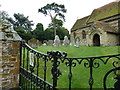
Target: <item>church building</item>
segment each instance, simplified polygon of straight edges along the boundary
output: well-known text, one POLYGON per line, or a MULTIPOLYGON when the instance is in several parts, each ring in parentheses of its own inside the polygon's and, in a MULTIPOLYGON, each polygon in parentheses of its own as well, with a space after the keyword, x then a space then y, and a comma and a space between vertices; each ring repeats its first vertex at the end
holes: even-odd
POLYGON ((120 45, 120 34, 119 32, 120 28, 117 26, 119 26, 120 14, 120 1, 114 1, 116 2, 112 2, 99 8, 93 10, 91 14, 87 16, 80 19, 77 19, 77 20, 71 29, 71 42, 74 46, 77 43, 79 43, 80 46, 109 46, 120 45))

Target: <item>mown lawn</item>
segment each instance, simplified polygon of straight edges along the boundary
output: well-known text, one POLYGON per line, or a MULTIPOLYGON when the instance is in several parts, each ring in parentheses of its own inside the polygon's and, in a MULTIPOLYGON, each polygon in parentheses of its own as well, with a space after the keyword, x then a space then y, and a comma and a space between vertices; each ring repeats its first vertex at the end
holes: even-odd
POLYGON ((59 47, 47 46, 41 46, 35 49, 43 53, 47 53, 47 51, 52 51, 53 50, 58 51, 67 52, 69 58, 70 57, 85 57, 98 56, 107 55, 111 55, 120 53, 119 49, 120 51, 120 46, 113 46, 99 47, 91 47, 81 46, 78 48, 77 48, 73 46, 64 47, 64 46, 59 47))
MULTIPOLYGON (((58 51, 67 52, 69 58, 70 57, 89 57, 100 56, 111 55, 120 53, 119 50, 120 47, 118 46, 101 47, 91 47, 81 46, 78 48, 77 48, 73 46, 64 47, 64 46, 59 47, 47 46, 41 46, 35 49, 43 53, 47 53, 47 51, 53 51, 51 50, 58 51)), ((72 67, 72 88, 89 88, 89 83, 88 85, 89 77, 89 68, 85 68, 84 65, 84 63, 80 64, 76 64, 78 65, 76 67, 72 67)), ((114 57, 112 61, 111 59, 105 66, 100 60, 96 61, 100 63, 100 67, 98 68, 93 68, 93 77, 94 81, 93 88, 103 88, 102 81, 103 83, 103 78, 107 71, 108 71, 113 68, 112 64, 113 60, 115 60, 115 58, 114 57)), ((68 88, 69 84, 68 81, 69 67, 65 67, 67 66, 63 63, 61 63, 59 67, 60 71, 61 69, 62 74, 63 75, 59 76, 58 83, 58 87, 61 88, 68 88)), ((52 64, 49 63, 51 62, 47 62, 47 81, 51 83, 52 83, 52 79, 51 70, 52 64)), ((107 82, 108 82, 107 86, 109 87, 113 87, 115 81, 114 78, 114 74, 112 74, 114 73, 110 74, 109 78, 107 82)), ((45 62, 40 62, 40 69, 39 74, 40 72, 40 77, 43 77, 44 69, 43 71, 44 66, 43 63, 45 62)))

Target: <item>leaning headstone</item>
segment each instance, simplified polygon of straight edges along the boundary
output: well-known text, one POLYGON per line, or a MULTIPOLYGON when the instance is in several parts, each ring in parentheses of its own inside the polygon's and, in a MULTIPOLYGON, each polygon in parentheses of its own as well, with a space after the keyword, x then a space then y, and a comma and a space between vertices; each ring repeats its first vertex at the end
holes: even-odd
POLYGON ((70 46, 72 46, 72 43, 70 43, 70 46))
POLYGON ((43 45, 45 42, 47 46, 48 41, 49 40, 43 40, 43 45))
POLYGON ((51 46, 53 45, 54 41, 52 40, 48 40, 47 44, 51 46))
POLYGON ((32 48, 36 48, 41 45, 40 41, 34 38, 33 38, 29 40, 28 43, 32 48))
POLYGON ((53 46, 56 47, 57 47, 61 46, 61 42, 58 35, 55 36, 55 37, 53 46))
POLYGON ((42 46, 46 46, 48 44, 44 43, 43 42, 42 46))
POLYGON ((65 36, 63 41, 63 45, 66 46, 70 45, 69 44, 69 40, 67 36, 65 36))
POLYGON ((73 46, 78 47, 79 47, 79 40, 77 38, 75 45, 73 46))

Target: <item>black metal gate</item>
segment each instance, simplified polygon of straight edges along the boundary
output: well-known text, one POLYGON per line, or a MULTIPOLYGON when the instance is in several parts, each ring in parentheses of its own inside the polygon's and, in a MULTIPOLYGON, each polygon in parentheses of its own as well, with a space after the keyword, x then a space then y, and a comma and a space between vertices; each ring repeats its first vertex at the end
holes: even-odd
POLYGON ((28 89, 34 90, 39 89, 44 90, 42 89, 47 90, 54 88, 53 87, 53 85, 46 81, 46 63, 48 59, 46 54, 41 53, 31 48, 30 46, 23 42, 21 42, 21 55, 20 70, 20 88, 24 90, 24 89, 26 90, 26 89, 30 90, 28 89), (40 78, 40 62, 41 60, 43 64, 44 62, 43 66, 44 64, 43 68, 45 70, 41 73, 43 74, 42 78, 40 78))
MULTIPOLYGON (((105 90, 108 88, 114 88, 115 90, 119 90, 120 88, 120 54, 114 55, 105 56, 93 57, 87 57, 83 58, 79 57, 75 58, 67 57, 67 53, 62 52, 58 51, 48 51, 47 54, 44 54, 37 51, 33 49, 28 45, 26 43, 22 42, 21 45, 21 57, 20 76, 20 88, 25 89, 32 89, 30 90, 42 89, 47 90, 54 89, 52 90, 64 88, 63 87, 59 87, 58 83, 63 83, 64 81, 59 82, 59 80, 58 78, 67 74, 62 74, 63 72, 61 67, 60 69, 60 65, 63 64, 67 69, 68 81, 66 82, 68 86, 66 87, 70 90, 74 87, 71 86, 74 81, 71 79, 75 76, 73 68, 77 67, 77 68, 82 69, 78 67, 80 66, 82 66, 88 70, 87 76, 88 74, 88 80, 85 82, 88 82, 89 88, 91 90, 94 88, 94 84, 97 80, 94 77, 94 71, 101 67, 103 67, 107 65, 113 65, 111 66, 113 67, 106 71, 106 72, 102 79, 103 79, 101 83, 103 84, 102 89, 105 90), (111 73, 115 75, 112 76, 113 79, 117 79, 116 80, 111 87, 107 87, 107 80, 109 77, 109 76, 111 73)), ((100 73, 101 75, 102 69, 101 71, 97 71, 97 73, 100 73)), ((78 77, 77 77, 79 82, 79 77, 80 78, 82 78, 82 76, 78 77)), ((85 71, 81 71, 80 74, 81 74, 85 71)), ((82 82, 82 80, 81 83, 79 83, 79 86, 82 82)), ((80 86, 79 88, 81 88, 80 86)))

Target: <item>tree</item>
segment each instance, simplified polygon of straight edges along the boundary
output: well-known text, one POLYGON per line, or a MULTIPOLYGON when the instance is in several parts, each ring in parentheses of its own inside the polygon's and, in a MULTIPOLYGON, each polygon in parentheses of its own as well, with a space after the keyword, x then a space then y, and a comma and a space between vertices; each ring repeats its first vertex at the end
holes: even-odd
POLYGON ((42 23, 38 23, 36 26, 35 30, 44 31, 44 28, 42 23))
POLYGON ((27 16, 26 18, 24 15, 19 13, 18 14, 15 13, 14 15, 14 19, 12 19, 11 17, 10 18, 7 18, 8 21, 12 24, 15 31, 17 31, 17 33, 19 34, 22 39, 24 39, 24 40, 28 40, 32 38, 32 34, 31 31, 32 31, 32 27, 34 24, 33 24, 33 21, 30 21, 28 18, 30 17, 27 16), (15 19, 15 20, 14 20, 15 19))
POLYGON ((8 13, 5 11, 0 11, 0 22, 7 20, 5 19, 9 17, 8 13))
POLYGON ((60 4, 60 5, 56 3, 51 3, 53 4, 48 4, 45 6, 39 9, 38 8, 38 12, 40 12, 44 14, 46 17, 46 15, 50 16, 52 22, 54 27, 54 35, 56 35, 56 26, 55 21, 57 18, 58 17, 64 20, 65 22, 65 17, 63 13, 66 13, 67 9, 66 11, 65 6, 60 4))
MULTIPOLYGON (((55 24, 56 28, 58 28, 63 26, 63 21, 58 19, 55 19, 55 24)), ((48 27, 50 28, 54 28, 53 22, 51 22, 48 27)))
POLYGON ((39 39, 37 40, 42 41, 44 40, 44 28, 42 23, 38 23, 36 26, 35 30, 33 32, 32 30, 33 38, 39 39))
MULTIPOLYGON (((60 38, 62 41, 64 38, 64 36, 68 36, 69 38, 69 31, 64 27, 63 26, 63 21, 58 19, 55 19, 56 28, 56 32, 57 34, 60 38)), ((49 25, 49 28, 53 29, 54 27, 52 21, 49 25)))
POLYGON ((66 28, 62 27, 58 28, 57 29, 57 33, 60 39, 60 40, 64 40, 64 37, 67 36, 68 36, 68 39, 70 37, 69 32, 66 28))
POLYGON ((26 33, 27 32, 32 30, 32 28, 33 24, 34 26, 33 21, 31 21, 27 18, 30 18, 28 16, 26 17, 22 14, 18 13, 16 14, 15 12, 14 16, 15 20, 14 20, 11 18, 7 18, 13 25, 14 28, 22 27, 25 28, 26 33))
POLYGON ((53 28, 47 28, 44 32, 44 37, 45 35, 44 40, 54 40, 54 32, 53 28))

